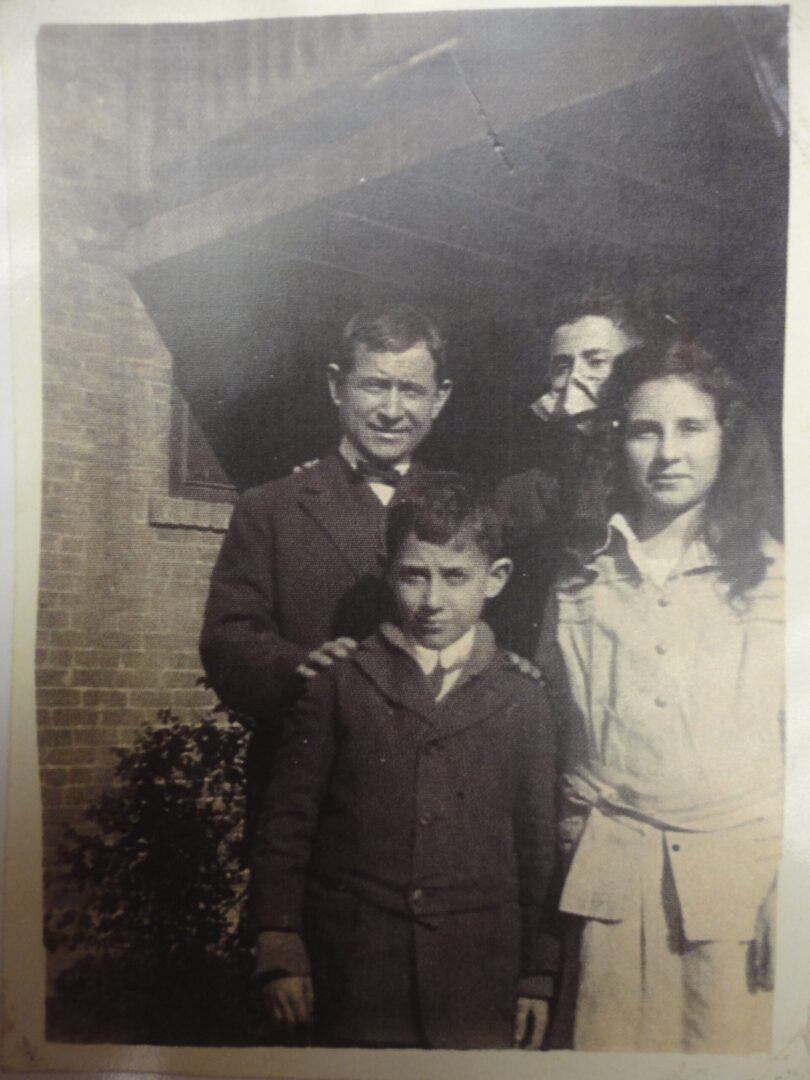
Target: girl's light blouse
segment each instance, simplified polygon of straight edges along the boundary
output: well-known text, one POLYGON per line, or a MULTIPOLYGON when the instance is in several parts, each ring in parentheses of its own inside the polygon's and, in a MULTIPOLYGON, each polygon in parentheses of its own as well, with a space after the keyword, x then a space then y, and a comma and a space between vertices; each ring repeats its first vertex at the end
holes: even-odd
POLYGON ((769 561, 766 578, 740 601, 731 601, 708 547, 700 541, 693 542, 663 582, 646 572, 631 527, 619 514, 611 522, 609 540, 587 566, 590 579, 584 584, 561 584, 555 589, 556 643, 564 664, 571 709, 571 763, 595 761, 646 787, 657 785, 663 790, 708 792, 727 788, 729 780, 780 774, 782 766, 781 720, 784 696, 784 576, 782 546, 768 538, 762 548, 769 561))

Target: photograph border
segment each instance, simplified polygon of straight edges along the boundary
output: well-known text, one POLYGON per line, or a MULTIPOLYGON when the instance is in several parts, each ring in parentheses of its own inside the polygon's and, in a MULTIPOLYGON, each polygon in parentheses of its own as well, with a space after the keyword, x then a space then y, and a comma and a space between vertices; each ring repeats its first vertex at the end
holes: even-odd
MULTIPOLYGON (((210 1076, 393 1078, 464 1073, 468 1078, 533 1076, 539 1068, 549 1080, 572 1077, 706 1078, 750 1080, 810 1075, 810 921, 806 917, 810 879, 810 707, 810 569, 804 556, 810 521, 806 486, 810 471, 810 424, 806 402, 810 387, 805 358, 810 354, 810 306, 804 297, 810 266, 810 7, 806 0, 790 5, 791 183, 784 405, 788 644, 787 764, 784 853, 780 876, 773 1055, 766 1057, 545 1053, 541 1061, 522 1051, 437 1051, 367 1051, 275 1048, 223 1049, 145 1046, 83 1046, 49 1043, 44 1040, 44 949, 42 945, 41 830, 33 662, 37 611, 42 423, 39 267, 39 201, 35 42, 41 24, 189 22, 362 13, 369 5, 322 0, 302 4, 214 0, 190 0, 172 5, 170 14, 154 0, 135 0, 120 12, 112 1, 45 0, 33 9, 23 0, 9 0, 0 12, 10 288, 10 329, 14 422, 14 564, 0 581, 0 592, 13 609, 7 790, 4 815, 5 879, 3 898, 3 1068, 29 1074, 52 1070, 85 1073, 167 1073, 210 1076)), ((633 7, 658 5, 575 3, 447 3, 438 10, 550 7, 633 7)), ((373 4, 374 14, 437 11, 436 5, 411 0, 373 4)), ((677 1, 660 7, 712 6, 677 1)), ((0 444, 5 475, 10 449, 0 444)), ((0 682, 0 709, 8 696, 0 682)))

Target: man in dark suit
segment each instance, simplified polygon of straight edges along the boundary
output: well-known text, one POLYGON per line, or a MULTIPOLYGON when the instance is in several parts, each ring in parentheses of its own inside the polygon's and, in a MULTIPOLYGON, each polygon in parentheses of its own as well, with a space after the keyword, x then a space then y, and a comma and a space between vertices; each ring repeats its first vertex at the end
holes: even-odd
POLYGON ((594 504, 604 496, 600 463, 589 460, 594 419, 597 414, 600 393, 617 359, 643 339, 641 314, 620 298, 601 292, 588 292, 562 301, 554 313, 549 349, 546 393, 526 408, 526 414, 515 427, 521 431, 532 466, 505 479, 498 488, 498 503, 512 525, 510 550, 516 570, 492 617, 501 644, 525 656, 534 656, 547 593, 557 574, 563 549, 574 533, 593 516, 602 519, 594 504))
POLYGON ((254 777, 265 774, 267 756, 273 752, 281 710, 298 696, 307 680, 348 653, 381 621, 383 596, 380 574, 386 504, 402 495, 420 468, 412 459, 450 395, 442 338, 433 322, 409 306, 399 304, 364 310, 353 317, 344 330, 341 353, 328 367, 328 381, 343 436, 336 451, 309 467, 245 492, 235 506, 231 523, 213 572, 201 639, 201 657, 211 684, 226 705, 253 718, 256 726, 248 762, 248 823, 257 797, 254 777))

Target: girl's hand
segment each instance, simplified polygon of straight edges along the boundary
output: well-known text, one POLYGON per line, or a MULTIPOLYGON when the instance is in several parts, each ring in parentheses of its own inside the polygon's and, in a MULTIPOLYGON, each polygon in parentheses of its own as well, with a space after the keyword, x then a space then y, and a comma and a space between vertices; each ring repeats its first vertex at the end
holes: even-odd
POLYGON ((774 879, 758 911, 755 924, 755 935, 752 943, 751 974, 754 987, 771 992, 774 986, 774 962, 776 911, 776 879, 774 879))

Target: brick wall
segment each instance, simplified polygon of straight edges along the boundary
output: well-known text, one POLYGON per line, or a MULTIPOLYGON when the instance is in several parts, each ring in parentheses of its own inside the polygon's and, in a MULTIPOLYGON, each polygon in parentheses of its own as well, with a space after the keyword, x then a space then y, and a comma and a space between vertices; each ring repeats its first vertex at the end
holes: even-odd
POLYGON ((136 730, 167 706, 186 716, 208 708, 211 695, 194 685, 200 674, 196 644, 211 565, 219 546, 227 510, 220 506, 208 517, 190 514, 178 525, 166 514, 171 360, 120 266, 125 231, 117 208, 142 180, 143 143, 138 130, 142 35, 123 28, 51 28, 42 31, 39 47, 44 438, 41 569, 37 659, 38 725, 44 812, 45 866, 51 869, 60 832, 108 782, 114 761, 110 748, 130 744, 136 730), (155 500, 164 513, 149 514, 155 500))

